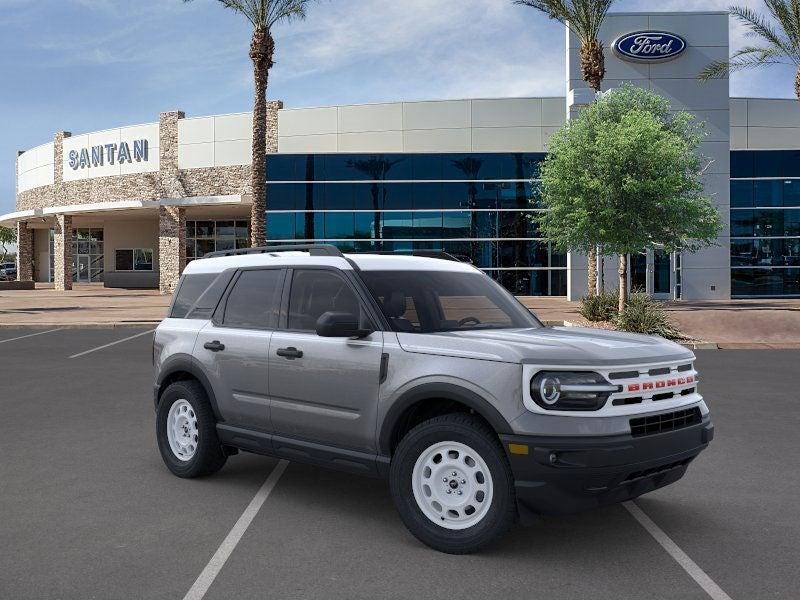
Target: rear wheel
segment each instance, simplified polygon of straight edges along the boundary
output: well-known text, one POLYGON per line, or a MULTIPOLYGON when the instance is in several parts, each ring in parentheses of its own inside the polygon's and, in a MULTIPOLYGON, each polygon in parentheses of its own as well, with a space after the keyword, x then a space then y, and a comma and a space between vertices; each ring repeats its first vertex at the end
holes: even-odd
POLYGON ((392 460, 390 475, 390 485, 395 504, 405 525, 422 542, 439 551, 456 554, 474 552, 497 538, 513 524, 517 517, 513 477, 501 446, 494 433, 480 420, 470 415, 452 414, 435 418, 418 425, 402 439, 392 460))
POLYGON ((159 450, 166 465, 172 473, 180 477, 191 478, 212 474, 217 471, 225 464, 227 457, 217 436, 215 418, 206 394, 201 385, 195 381, 179 381, 171 384, 162 392, 157 412, 157 438, 159 450))

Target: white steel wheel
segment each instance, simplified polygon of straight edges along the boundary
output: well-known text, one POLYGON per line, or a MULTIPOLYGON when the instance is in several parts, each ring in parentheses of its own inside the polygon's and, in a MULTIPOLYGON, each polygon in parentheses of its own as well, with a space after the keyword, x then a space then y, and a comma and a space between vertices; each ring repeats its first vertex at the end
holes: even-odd
POLYGON ((197 451, 199 440, 199 434, 196 414, 191 404, 186 399, 178 399, 171 406, 168 413, 166 427, 169 446, 175 457, 184 462, 190 461, 197 451))
POLYGON ((429 520, 442 527, 451 530, 462 530, 474 526, 484 518, 491 507, 493 495, 493 485, 491 473, 484 459, 473 449, 462 443, 451 441, 443 441, 431 445, 420 454, 414 466, 412 474, 412 490, 418 507, 429 520))

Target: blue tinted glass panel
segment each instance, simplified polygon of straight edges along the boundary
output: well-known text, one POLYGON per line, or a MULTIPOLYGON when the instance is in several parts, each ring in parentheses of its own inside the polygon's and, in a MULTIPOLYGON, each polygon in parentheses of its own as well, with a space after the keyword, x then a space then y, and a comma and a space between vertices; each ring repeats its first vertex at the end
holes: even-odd
POLYGON ((731 236, 742 236, 749 237, 753 235, 753 210, 731 210, 731 236))
POLYGON ((783 192, 783 206, 790 207, 800 207, 800 180, 788 180, 784 181, 783 192))
POLYGON ((800 150, 787 150, 781 151, 782 157, 782 163, 781 176, 788 177, 795 177, 800 176, 800 150))
POLYGON ((380 237, 380 232, 381 220, 380 213, 366 213, 360 212, 355 214, 355 230, 354 237, 358 239, 372 239, 380 237))
POLYGON ((736 178, 742 178, 753 177, 754 173, 754 152, 748 151, 733 151, 730 158, 731 162, 731 177, 736 178))
POLYGON ((754 206, 783 206, 783 189, 784 185, 783 181, 777 180, 767 180, 763 181, 754 181, 754 206))
POLYGON ((470 204, 469 184, 463 183, 443 183, 441 186, 442 208, 448 209, 469 208, 470 204))
POLYGON ((495 183, 489 183, 477 182, 469 185, 468 191, 470 200, 470 207, 478 209, 494 209, 498 207, 499 193, 499 184, 495 183))
MULTIPOLYGON (((551 246, 551 252, 550 267, 567 267, 567 254, 560 252, 551 246)), ((563 295, 561 294, 555 294, 558 295, 563 295)), ((566 294, 566 291, 563 293, 566 294)))
POLYGON ((500 203, 500 208, 527 208, 531 205, 529 199, 531 195, 529 184, 521 182, 515 183, 508 182, 498 183, 500 203))
POLYGON ((732 287, 732 294, 738 296, 765 296, 800 295, 800 269, 733 269, 731 273, 732 287))
POLYGON ((383 214, 383 224, 382 237, 386 239, 413 239, 413 217, 411 212, 388 212, 383 214))
POLYGON ((271 184, 266 186, 266 202, 267 210, 295 210, 297 207, 297 202, 303 186, 296 184, 271 184))
POLYGON ((355 210, 374 210, 382 207, 383 199, 383 185, 379 183, 352 183, 353 205, 355 210))
POLYGON ((419 154, 411 156, 412 174, 412 179, 423 180, 438 180, 442 179, 443 169, 442 167, 443 159, 442 155, 436 154, 419 154))
POLYGON ((442 238, 442 212, 426 212, 417 212, 413 213, 413 217, 414 239, 438 239, 442 238))
POLYGON ((754 153, 755 158, 754 163, 754 173, 755 177, 778 177, 782 175, 782 166, 783 159, 782 152, 778 151, 760 151, 754 153))
POLYGON ((332 239, 349 239, 354 237, 354 213, 325 213, 325 238, 332 239))
POLYGON ((800 236, 800 210, 785 210, 784 213, 783 235, 788 236, 800 236))
POLYGON ((294 214, 290 213, 267 213, 266 217, 267 239, 278 240, 294 239, 294 227, 295 223, 294 214))
POLYGON ((296 208, 299 210, 322 210, 324 207, 324 201, 326 185, 321 183, 307 183, 297 185, 298 193, 296 200, 296 208))
POLYGON ((411 185, 412 195, 412 206, 415 210, 426 209, 438 209, 442 208, 442 183, 415 183, 411 185))
POLYGON ((359 184, 341 183, 327 183, 325 186, 324 201, 326 210, 354 210, 354 187, 359 184))
POLYGON ((447 212, 443 213, 443 224, 442 237, 447 238, 467 238, 472 237, 471 229, 472 223, 472 213, 468 211, 460 212, 447 212))
POLYGON ((796 239, 757 239, 753 240, 731 240, 731 266, 800 266, 800 240, 796 239))
POLYGON ((380 201, 381 208, 388 210, 410 210, 413 206, 413 191, 416 184, 400 183, 388 183, 381 186, 380 201))
POLYGON ((292 181, 296 180, 295 171, 295 167, 299 159, 294 155, 278 155, 268 155, 266 161, 267 177, 267 181, 292 181))
POLYGON ((752 207, 754 200, 754 181, 731 181, 731 207, 752 207))

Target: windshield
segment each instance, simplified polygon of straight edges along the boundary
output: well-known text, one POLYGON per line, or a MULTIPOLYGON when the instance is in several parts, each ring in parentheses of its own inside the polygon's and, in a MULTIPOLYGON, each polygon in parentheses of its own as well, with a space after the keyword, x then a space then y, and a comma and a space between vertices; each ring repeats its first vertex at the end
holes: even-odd
POLYGON ((393 329, 398 332, 431 333, 488 329, 527 328, 542 327, 541 323, 507 291, 487 276, 479 272, 423 271, 362 271, 361 275, 393 329))

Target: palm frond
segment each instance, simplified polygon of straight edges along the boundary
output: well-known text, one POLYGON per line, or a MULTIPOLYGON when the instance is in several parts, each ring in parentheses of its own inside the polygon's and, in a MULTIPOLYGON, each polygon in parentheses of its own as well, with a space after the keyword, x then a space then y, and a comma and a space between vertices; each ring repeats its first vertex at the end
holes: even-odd
POLYGON ((702 70, 697 79, 704 81, 725 77, 732 72, 767 65, 786 63, 790 60, 785 57, 784 53, 778 49, 774 48, 750 47, 745 47, 734 53, 728 61, 714 61, 702 70))
POLYGON ((608 12, 615 0, 514 0, 515 4, 527 6, 543 12, 551 18, 565 24, 582 43, 586 43, 597 40, 601 26, 608 12))
MULTIPOLYGON (((768 19, 755 11, 747 7, 739 7, 735 6, 730 8, 730 13, 741 21, 748 29, 747 35, 751 37, 760 37, 775 49, 779 50, 796 64, 800 64, 800 49, 787 37, 780 32, 770 23, 768 19)), ((774 5, 776 0, 771 0, 774 5)), ((783 24, 779 23, 783 29, 783 24)))

